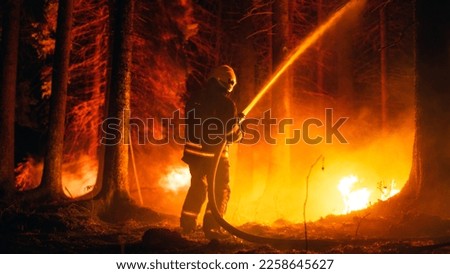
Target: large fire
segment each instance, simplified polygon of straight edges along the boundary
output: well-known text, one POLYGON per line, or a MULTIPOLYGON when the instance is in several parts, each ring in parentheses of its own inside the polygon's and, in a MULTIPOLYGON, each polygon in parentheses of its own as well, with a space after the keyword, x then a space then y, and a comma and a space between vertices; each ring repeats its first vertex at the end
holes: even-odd
MULTIPOLYGON (((360 210, 366 208, 372 204, 371 197, 372 192, 366 187, 356 189, 356 184, 360 182, 357 176, 349 175, 350 176, 343 177, 338 184, 338 188, 342 196, 344 203, 345 208, 342 213, 347 214, 353 211, 360 210)), ((396 188, 395 180, 391 180, 390 186, 386 186, 379 184, 378 189, 382 192, 378 200, 385 201, 400 192, 400 190, 396 188)))
POLYGON ((345 207, 342 213, 346 214, 356 210, 365 209, 370 203, 370 198, 371 192, 367 188, 363 188, 354 190, 354 185, 359 182, 359 179, 353 175, 343 177, 340 181, 338 188, 343 198, 344 203, 345 207))

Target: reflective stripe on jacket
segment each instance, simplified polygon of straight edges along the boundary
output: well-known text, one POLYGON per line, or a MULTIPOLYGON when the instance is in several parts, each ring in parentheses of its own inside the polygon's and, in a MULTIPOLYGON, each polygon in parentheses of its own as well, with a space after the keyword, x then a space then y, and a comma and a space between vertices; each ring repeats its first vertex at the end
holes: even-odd
POLYGON ((184 150, 183 160, 188 163, 191 159, 193 160, 201 158, 206 159, 213 158, 221 139, 225 138, 227 144, 221 156, 223 158, 228 158, 228 143, 237 142, 242 138, 242 133, 238 123, 236 106, 233 101, 229 98, 228 93, 219 83, 216 79, 212 78, 207 82, 204 90, 197 96, 191 96, 186 103, 185 111, 186 117, 186 142, 184 150))
MULTIPOLYGON (((204 150, 203 146, 200 144, 198 144, 187 141, 185 145, 184 152, 185 156, 188 156, 185 154, 188 154, 194 156, 205 158, 212 158, 214 157, 214 153, 210 152, 204 150)), ((229 154, 228 149, 228 144, 223 151, 221 157, 224 158, 228 158, 229 154)))

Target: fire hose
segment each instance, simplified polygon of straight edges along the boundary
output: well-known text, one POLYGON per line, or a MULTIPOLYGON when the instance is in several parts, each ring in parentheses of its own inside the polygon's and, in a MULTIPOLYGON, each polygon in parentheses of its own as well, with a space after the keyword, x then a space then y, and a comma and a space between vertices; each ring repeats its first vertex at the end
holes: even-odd
MULTIPOLYGON (((251 242, 285 246, 298 247, 303 244, 308 250, 308 239, 280 238, 267 237, 255 235, 241 230, 235 227, 225 220, 220 214, 216 203, 215 190, 217 172, 222 152, 226 145, 227 141, 223 138, 222 142, 218 145, 217 150, 214 154, 213 163, 210 173, 211 182, 209 183, 208 196, 211 205, 210 209, 215 219, 220 226, 231 234, 237 237, 251 242)), ((335 25, 338 20, 340 20, 347 11, 356 8, 362 8, 365 1, 361 0, 352 0, 339 10, 325 22, 321 25, 302 42, 276 71, 270 80, 260 91, 250 103, 241 113, 245 116, 248 114, 270 88, 287 69, 299 56, 322 36, 331 26, 335 25)), ((326 246, 337 242, 328 240, 312 240, 316 246, 326 246)))
POLYGON ((213 178, 212 179, 209 185, 208 194, 208 199, 210 202, 210 209, 212 214, 217 222, 220 226, 231 234, 237 237, 251 242, 258 243, 262 243, 266 244, 288 246, 293 247, 297 247, 301 245, 306 245, 307 243, 305 239, 274 238, 261 236, 256 235, 248 233, 239 229, 232 225, 223 218, 219 212, 216 201, 215 192, 216 179, 217 171, 221 156, 222 152, 226 145, 226 139, 220 143, 213 159, 213 164, 209 178, 213 178))

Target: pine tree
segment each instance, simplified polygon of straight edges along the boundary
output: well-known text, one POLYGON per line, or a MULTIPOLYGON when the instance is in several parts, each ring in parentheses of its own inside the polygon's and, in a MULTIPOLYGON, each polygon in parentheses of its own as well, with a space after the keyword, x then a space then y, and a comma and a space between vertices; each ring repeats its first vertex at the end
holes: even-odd
POLYGON ((50 99, 50 106, 49 121, 48 136, 42 181, 40 188, 49 193, 53 199, 59 199, 63 197, 62 180, 62 167, 64 140, 67 93, 67 89, 69 78, 69 66, 71 46, 71 36, 73 12, 73 0, 64 0, 59 1, 55 48, 52 79, 52 93, 50 99))
POLYGON ((14 181, 14 130, 16 91, 17 68, 18 60, 19 36, 20 20, 21 1, 9 0, 4 3, 5 10, 2 36, 1 61, 1 71, 0 78, 1 82, 0 91, 0 155, 1 162, 0 167, 0 196, 3 194, 7 195, 13 193, 15 188, 14 181))

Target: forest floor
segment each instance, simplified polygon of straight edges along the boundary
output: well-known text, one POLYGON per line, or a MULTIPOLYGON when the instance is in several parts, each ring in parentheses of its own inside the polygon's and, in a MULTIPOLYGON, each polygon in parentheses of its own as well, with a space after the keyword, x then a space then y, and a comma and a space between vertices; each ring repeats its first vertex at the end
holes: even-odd
MULTIPOLYGON (((159 214, 151 210, 144 211, 142 218, 135 218, 119 224, 113 224, 102 221, 92 214, 90 210, 77 204, 73 204, 62 207, 49 207, 37 210, 21 210, 1 209, 0 214, 0 252, 4 254, 53 254, 58 253, 81 254, 112 254, 123 253, 140 254, 144 253, 195 254, 270 253, 268 254, 319 253, 335 254, 398 253, 407 254, 416 253, 450 253, 450 220, 419 214, 407 214, 385 217, 362 212, 341 216, 328 216, 317 221, 307 223, 308 249, 305 244, 271 245, 263 243, 252 243, 232 236, 219 240, 208 241, 199 230, 189 235, 180 235, 177 217, 159 214)), ((254 234, 278 238, 291 238, 304 239, 304 224, 294 224, 280 220, 270 226, 259 224, 246 224, 239 228, 254 234)))

